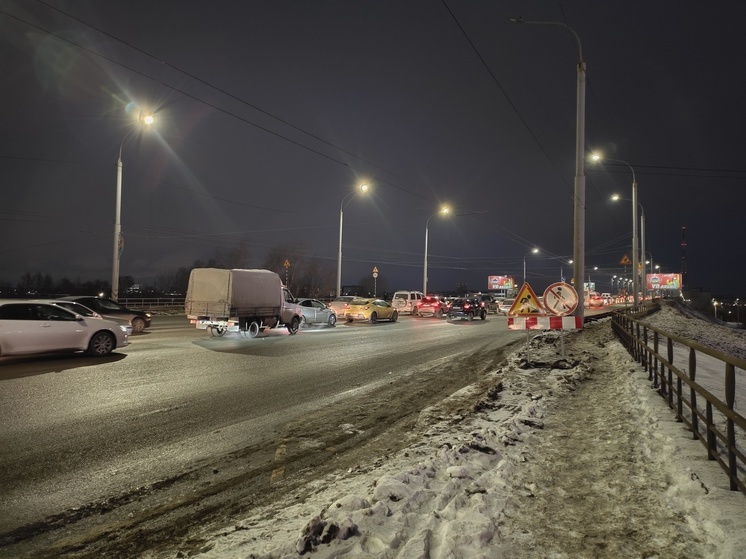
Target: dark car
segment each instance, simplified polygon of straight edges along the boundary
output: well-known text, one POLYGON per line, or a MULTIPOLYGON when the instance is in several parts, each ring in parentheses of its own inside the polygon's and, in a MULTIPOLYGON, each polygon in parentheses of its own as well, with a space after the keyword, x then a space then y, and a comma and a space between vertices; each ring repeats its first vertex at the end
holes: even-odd
POLYGON ((498 314, 498 307, 497 302, 494 297, 490 294, 478 293, 466 295, 468 299, 475 299, 479 302, 481 307, 485 308, 488 313, 492 312, 492 313, 498 314))
POLYGON ((487 309, 481 305, 481 302, 476 299, 460 298, 453 301, 448 313, 448 318, 459 318, 469 320, 473 320, 478 317, 482 320, 485 320, 487 315, 487 309))
POLYGON ((88 296, 69 296, 59 298, 65 300, 74 301, 83 305, 96 312, 105 318, 113 318, 120 319, 125 318, 130 324, 134 333, 139 333, 143 331, 151 325, 151 314, 143 311, 127 308, 112 300, 104 298, 88 296))

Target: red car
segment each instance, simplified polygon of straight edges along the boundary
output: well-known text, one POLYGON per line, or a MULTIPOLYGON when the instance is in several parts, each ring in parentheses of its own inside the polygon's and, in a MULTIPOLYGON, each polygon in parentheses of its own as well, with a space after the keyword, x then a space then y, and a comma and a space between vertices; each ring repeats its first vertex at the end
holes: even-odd
POLYGON ((424 317, 433 317, 442 318, 447 312, 447 308, 445 303, 436 297, 426 296, 421 299, 418 308, 418 315, 424 317))

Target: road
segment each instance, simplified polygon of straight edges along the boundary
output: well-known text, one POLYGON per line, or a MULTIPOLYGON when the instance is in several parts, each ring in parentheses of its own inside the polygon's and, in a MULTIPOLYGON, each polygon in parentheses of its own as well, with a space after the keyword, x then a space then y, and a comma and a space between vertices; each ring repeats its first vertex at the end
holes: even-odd
POLYGON ((398 323, 341 324, 334 328, 304 329, 295 337, 280 329, 251 340, 234 333, 216 339, 187 325, 184 316, 156 317, 149 332, 133 336, 129 346, 102 360, 75 355, 0 360, 0 444, 4 451, 0 457, 0 557, 92 557, 115 550, 132 556, 187 536, 191 523, 218 524, 261 502, 286 499, 296 487, 315 476, 365 460, 374 460, 408 437, 420 411, 498 367, 506 345, 525 338, 525 333, 509 331, 504 316, 489 315, 488 320, 470 322, 402 317, 398 323))

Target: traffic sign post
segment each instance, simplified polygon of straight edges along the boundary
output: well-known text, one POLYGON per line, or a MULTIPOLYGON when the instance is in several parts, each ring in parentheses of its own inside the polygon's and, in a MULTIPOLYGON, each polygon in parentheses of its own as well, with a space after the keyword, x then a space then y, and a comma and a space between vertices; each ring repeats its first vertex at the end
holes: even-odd
POLYGON ((579 302, 578 294, 572 286, 563 282, 557 282, 549 286, 545 291, 543 297, 543 307, 528 284, 524 284, 508 314, 508 328, 516 330, 526 329, 527 333, 527 361, 529 357, 529 330, 560 330, 561 352, 563 358, 565 357, 564 342, 564 330, 573 330, 582 329, 583 317, 579 316, 567 316, 575 311, 579 302), (547 316, 548 311, 552 316, 547 316))
POLYGON ((372 275, 374 279, 374 297, 378 296, 377 295, 377 284, 378 270, 376 266, 375 268, 374 266, 372 275))

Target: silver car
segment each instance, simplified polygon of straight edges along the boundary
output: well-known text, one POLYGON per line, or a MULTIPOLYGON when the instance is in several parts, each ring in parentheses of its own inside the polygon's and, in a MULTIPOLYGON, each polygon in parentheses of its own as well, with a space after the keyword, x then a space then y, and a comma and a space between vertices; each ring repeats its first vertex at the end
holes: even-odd
POLYGON ((337 320, 337 316, 334 310, 322 302, 316 299, 304 298, 297 301, 302 313, 301 322, 301 327, 307 327, 313 324, 325 324, 332 327, 336 325, 337 320))
POLYGON ((128 336, 124 327, 105 319, 97 318, 87 318, 59 306, 43 302, 24 300, 0 300, 0 356, 69 352, 84 352, 97 357, 107 356, 115 349, 128 345, 128 336))

